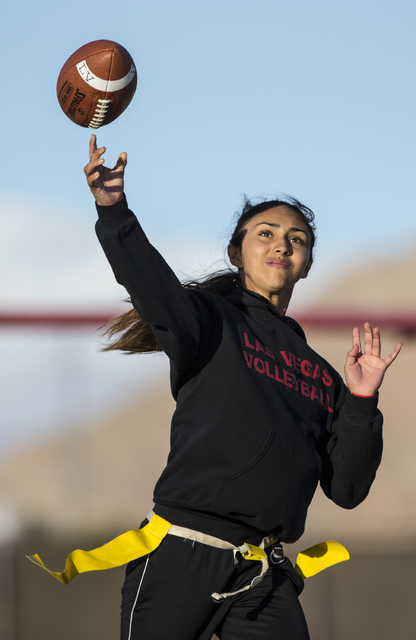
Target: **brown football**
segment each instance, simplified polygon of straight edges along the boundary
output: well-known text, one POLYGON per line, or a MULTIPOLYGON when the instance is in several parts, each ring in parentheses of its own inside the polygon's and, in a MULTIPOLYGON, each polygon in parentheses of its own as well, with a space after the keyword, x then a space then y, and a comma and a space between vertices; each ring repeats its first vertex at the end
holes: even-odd
POLYGON ((66 115, 75 123, 81 126, 96 129, 110 123, 120 116, 132 100, 137 84, 137 73, 135 65, 131 56, 123 47, 115 42, 107 40, 97 40, 83 46, 70 56, 61 69, 57 83, 57 95, 60 106, 66 115))

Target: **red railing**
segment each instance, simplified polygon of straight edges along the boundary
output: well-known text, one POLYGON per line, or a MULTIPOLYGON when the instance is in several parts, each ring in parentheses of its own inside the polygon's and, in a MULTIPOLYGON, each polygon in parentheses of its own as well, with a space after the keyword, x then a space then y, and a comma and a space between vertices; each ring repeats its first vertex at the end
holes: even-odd
MULTIPOLYGON (((416 312, 410 313, 380 313, 373 311, 367 313, 360 310, 356 312, 349 311, 311 312, 300 312, 292 315, 302 326, 326 330, 348 327, 361 326, 367 321, 383 330, 391 330, 403 333, 416 333, 416 312)), ((119 315, 121 310, 112 312, 108 311, 89 312, 85 311, 36 311, 0 312, 0 326, 63 327, 73 327, 90 326, 99 327, 115 316, 119 315)))
POLYGON ((356 326, 362 327, 365 322, 369 322, 374 327, 378 327, 382 330, 390 330, 402 333, 416 333, 416 312, 410 313, 391 313, 372 311, 367 312, 359 310, 355 312, 350 310, 344 312, 340 311, 300 313, 293 316, 302 326, 323 329, 332 329, 348 327, 352 328, 356 326))
POLYGON ((0 312, 0 325, 17 326, 48 327, 70 326, 75 327, 92 325, 98 327, 102 325, 115 316, 120 315, 120 311, 112 313, 110 312, 74 312, 54 311, 48 312, 38 311, 20 311, 18 312, 0 312))

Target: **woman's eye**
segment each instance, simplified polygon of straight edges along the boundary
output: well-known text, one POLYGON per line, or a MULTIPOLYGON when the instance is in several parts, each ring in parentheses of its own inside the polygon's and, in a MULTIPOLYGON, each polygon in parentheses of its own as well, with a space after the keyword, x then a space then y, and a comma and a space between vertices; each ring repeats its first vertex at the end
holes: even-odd
POLYGON ((272 233, 270 231, 266 230, 263 230, 259 232, 259 235, 262 236, 267 237, 271 237, 272 233))
POLYGON ((300 243, 300 244, 304 244, 304 242, 302 238, 298 237, 293 237, 289 240, 291 240, 291 242, 300 243))

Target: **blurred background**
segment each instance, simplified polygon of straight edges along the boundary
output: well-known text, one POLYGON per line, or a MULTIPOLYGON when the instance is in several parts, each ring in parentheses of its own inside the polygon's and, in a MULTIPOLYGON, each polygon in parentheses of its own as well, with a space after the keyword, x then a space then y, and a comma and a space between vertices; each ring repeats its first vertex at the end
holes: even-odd
POLYGON ((400 339, 405 347, 383 383, 380 405, 385 415, 385 454, 369 499, 352 512, 342 511, 318 492, 311 507, 305 537, 286 552, 293 560, 300 549, 325 539, 337 539, 351 551, 351 560, 307 581, 302 598, 313 640, 388 639, 414 640, 415 621, 413 576, 416 569, 416 489, 414 392, 416 349, 416 220, 414 199, 416 78, 415 4, 409 0, 291 1, 272 0, 144 1, 86 3, 18 0, 1 6, 0 41, 2 60, 0 218, 0 640, 34 640, 118 637, 118 615, 123 569, 84 575, 65 587, 24 559, 26 554, 38 553, 50 568, 61 571, 71 549, 97 547, 121 532, 138 526, 152 505, 152 488, 166 460, 173 403, 169 395, 167 362, 162 355, 134 356, 101 353, 100 324, 126 308, 124 290, 116 284, 94 235, 95 209, 84 179, 90 132, 73 124, 60 110, 54 89, 61 66, 76 49, 94 39, 112 39, 123 45, 135 59, 140 81, 133 103, 117 121, 98 131, 98 143, 107 145, 106 164, 113 165, 122 150, 130 154, 126 177, 126 196, 150 238, 180 277, 193 277, 222 266, 233 219, 244 197, 295 196, 316 212, 318 232, 316 261, 308 279, 299 283, 289 313, 303 324, 310 344, 341 371, 354 326, 368 320, 381 328, 385 356, 400 339))

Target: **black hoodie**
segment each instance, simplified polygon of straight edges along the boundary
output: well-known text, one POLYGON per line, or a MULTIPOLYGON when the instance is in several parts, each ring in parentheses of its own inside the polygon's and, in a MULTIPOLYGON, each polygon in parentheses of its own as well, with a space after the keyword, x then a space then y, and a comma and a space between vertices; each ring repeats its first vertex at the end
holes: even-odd
POLYGON ((124 199, 110 207, 98 207, 97 234, 117 279, 127 290, 141 318, 149 322, 157 340, 170 359, 172 392, 177 404, 172 420, 171 447, 167 465, 155 487, 154 498, 156 505, 230 517, 267 533, 274 532, 285 542, 294 542, 302 535, 309 505, 319 482, 328 497, 344 508, 356 507, 367 495, 380 462, 382 449, 382 417, 377 408, 377 398, 363 398, 351 395, 337 372, 307 344, 302 328, 291 318, 279 315, 265 298, 242 288, 225 297, 203 291, 185 289, 160 255, 149 243, 136 218, 124 199))

